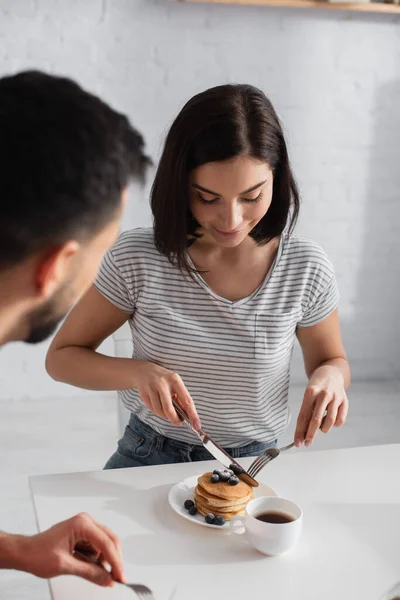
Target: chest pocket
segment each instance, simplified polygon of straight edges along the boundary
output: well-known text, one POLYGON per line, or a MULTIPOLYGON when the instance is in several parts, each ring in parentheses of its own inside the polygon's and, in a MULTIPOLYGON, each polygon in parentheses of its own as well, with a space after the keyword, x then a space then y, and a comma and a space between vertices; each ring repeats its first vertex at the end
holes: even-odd
POLYGON ((290 358, 296 331, 297 322, 300 317, 300 312, 297 308, 285 313, 280 313, 264 311, 256 315, 255 330, 255 359, 266 368, 272 372, 276 372, 289 362, 290 358))

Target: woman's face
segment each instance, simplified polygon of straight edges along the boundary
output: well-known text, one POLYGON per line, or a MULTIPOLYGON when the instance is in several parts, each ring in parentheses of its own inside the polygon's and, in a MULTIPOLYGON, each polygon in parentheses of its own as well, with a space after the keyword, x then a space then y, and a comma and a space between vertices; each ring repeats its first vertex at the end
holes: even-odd
POLYGON ((240 245, 267 212, 272 201, 273 183, 273 174, 268 164, 247 156, 240 156, 226 161, 207 163, 193 170, 190 181, 191 191, 191 208, 193 216, 200 225, 204 236, 213 241, 219 246, 228 248, 240 245))

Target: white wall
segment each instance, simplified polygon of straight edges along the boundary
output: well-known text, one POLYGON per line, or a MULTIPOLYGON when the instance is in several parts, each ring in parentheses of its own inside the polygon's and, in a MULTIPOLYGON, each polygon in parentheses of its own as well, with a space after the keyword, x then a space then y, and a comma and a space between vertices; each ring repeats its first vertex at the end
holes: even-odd
MULTIPOLYGON (((322 243, 335 264, 342 295, 341 309, 344 337, 356 378, 400 378, 400 328, 398 314, 400 287, 400 238, 396 232, 400 209, 400 20, 393 17, 322 11, 174 3, 158 0, 0 0, 0 74, 33 67, 70 75, 129 115, 145 135, 152 155, 157 158, 163 135, 180 106, 191 95, 210 86, 230 81, 248 82, 260 86, 270 96, 285 122, 294 166, 303 194, 302 216, 298 231, 322 243)), ((49 381, 42 369, 45 345, 34 349, 19 345, 1 350, 0 395, 8 396, 82 393, 49 381)), ((146 193, 135 190, 123 227, 150 223, 146 193)), ((300 374, 300 361, 295 357, 294 376, 300 374)))

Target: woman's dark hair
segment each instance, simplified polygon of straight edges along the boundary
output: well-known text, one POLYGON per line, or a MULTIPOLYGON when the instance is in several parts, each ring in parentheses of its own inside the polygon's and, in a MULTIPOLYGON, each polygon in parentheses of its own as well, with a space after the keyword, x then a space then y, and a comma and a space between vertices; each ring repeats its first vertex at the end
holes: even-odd
POLYGON ((245 155, 267 162, 274 173, 273 196, 268 212, 250 234, 258 243, 263 244, 282 233, 287 223, 292 231, 297 219, 299 210, 299 193, 291 169, 286 145, 280 121, 270 101, 261 90, 249 85, 230 84, 212 88, 195 96, 187 102, 173 123, 167 137, 151 193, 151 207, 153 212, 155 244, 159 251, 182 269, 190 270, 187 257, 188 240, 197 238, 196 231, 199 226, 192 215, 190 207, 189 176, 192 170, 206 163, 227 160, 241 155, 245 155))

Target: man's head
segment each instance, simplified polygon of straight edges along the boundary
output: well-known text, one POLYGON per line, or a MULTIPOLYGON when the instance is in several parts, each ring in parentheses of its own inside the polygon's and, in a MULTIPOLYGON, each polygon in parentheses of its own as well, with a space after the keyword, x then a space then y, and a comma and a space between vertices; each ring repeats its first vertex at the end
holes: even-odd
POLYGON ((128 184, 131 179, 143 180, 149 160, 143 153, 143 139, 124 116, 114 111, 97 97, 86 92, 71 80, 31 71, 0 79, 0 312, 13 301, 18 320, 8 332, 15 338, 37 343, 48 336, 94 278, 101 257, 117 236, 128 184))

